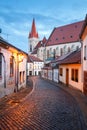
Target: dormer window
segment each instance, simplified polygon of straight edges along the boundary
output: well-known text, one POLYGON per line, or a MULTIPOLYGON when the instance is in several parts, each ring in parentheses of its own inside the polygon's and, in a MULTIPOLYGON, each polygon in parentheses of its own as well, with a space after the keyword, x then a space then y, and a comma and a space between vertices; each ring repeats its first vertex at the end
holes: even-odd
POLYGON ((72 34, 70 37, 71 38, 73 38, 72 34))
POLYGON ((58 39, 59 38, 56 38, 56 42, 58 39))
POLYGON ((75 28, 77 28, 77 25, 75 25, 75 28))

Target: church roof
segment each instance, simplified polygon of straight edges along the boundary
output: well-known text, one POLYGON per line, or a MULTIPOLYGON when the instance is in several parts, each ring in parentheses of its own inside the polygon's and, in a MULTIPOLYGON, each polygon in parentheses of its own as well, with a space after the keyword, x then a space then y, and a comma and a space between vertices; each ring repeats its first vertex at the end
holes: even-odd
POLYGON ((38 38, 38 33, 36 31, 35 20, 33 19, 31 31, 29 34, 29 38, 34 38, 32 37, 37 38, 38 38))
POLYGON ((55 28, 54 29, 51 34, 46 44, 46 46, 50 46, 55 45, 67 43, 78 42, 79 40, 79 34, 81 33, 82 27, 84 23, 84 21, 79 21, 81 22, 78 22, 67 25, 55 28))

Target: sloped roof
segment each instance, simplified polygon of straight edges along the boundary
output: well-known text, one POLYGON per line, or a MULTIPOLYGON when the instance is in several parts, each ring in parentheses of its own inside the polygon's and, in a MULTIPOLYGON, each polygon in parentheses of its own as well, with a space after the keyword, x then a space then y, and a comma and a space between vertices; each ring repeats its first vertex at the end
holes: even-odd
POLYGON ((39 58, 32 55, 29 55, 28 58, 28 62, 43 62, 43 61, 39 59, 39 58))
POLYGON ((46 46, 57 45, 59 44, 70 43, 79 41, 79 35, 81 31, 82 27, 84 23, 84 21, 79 21, 81 22, 78 22, 67 25, 55 28, 54 29, 51 34, 46 44, 46 46))
POLYGON ((39 41, 35 48, 36 49, 37 49, 42 46, 43 48, 45 45, 47 40, 45 36, 41 41, 39 41))
POLYGON ((37 54, 37 49, 34 49, 32 53, 30 54, 37 54))
POLYGON ((72 64, 76 63, 80 64, 81 62, 81 49, 79 49, 79 50, 71 53, 71 54, 61 61, 60 62, 59 64, 72 64))
POLYGON ((37 45, 35 47, 32 53, 30 54, 37 54, 37 52, 38 48, 43 47, 44 47, 47 41, 46 37, 45 37, 40 41, 39 41, 37 45))
POLYGON ((52 63, 59 64, 68 64, 81 63, 81 47, 80 49, 72 52, 70 52, 64 55, 59 57, 56 59, 52 61, 51 60, 51 65, 52 63))
POLYGON ((25 53, 27 56, 28 54, 27 53, 20 49, 16 47, 4 39, 5 38, 0 37, 0 45, 7 46, 8 48, 11 47, 15 49, 20 52, 25 53))

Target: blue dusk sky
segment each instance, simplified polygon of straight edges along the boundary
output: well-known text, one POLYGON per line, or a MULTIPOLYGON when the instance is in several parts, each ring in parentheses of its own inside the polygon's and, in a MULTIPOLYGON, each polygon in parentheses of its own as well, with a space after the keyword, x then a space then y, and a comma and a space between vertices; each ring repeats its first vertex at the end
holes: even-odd
POLYGON ((54 28, 55 27, 56 27, 68 24, 79 21, 84 20, 87 13, 87 0, 1 0, 0 3, 0 28, 2 29, 2 33, 0 35, 8 41, 8 42, 21 49, 24 51, 28 52, 28 36, 31 29, 32 22, 33 18, 35 18, 36 26, 39 37, 41 40, 45 35, 47 39, 48 38, 54 28))

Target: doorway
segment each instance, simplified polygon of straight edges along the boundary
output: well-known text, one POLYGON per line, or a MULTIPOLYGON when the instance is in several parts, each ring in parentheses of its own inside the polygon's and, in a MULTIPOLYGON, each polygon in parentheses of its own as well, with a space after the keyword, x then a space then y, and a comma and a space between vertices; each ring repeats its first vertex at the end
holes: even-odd
POLYGON ((69 69, 66 69, 66 85, 69 85, 69 69))

